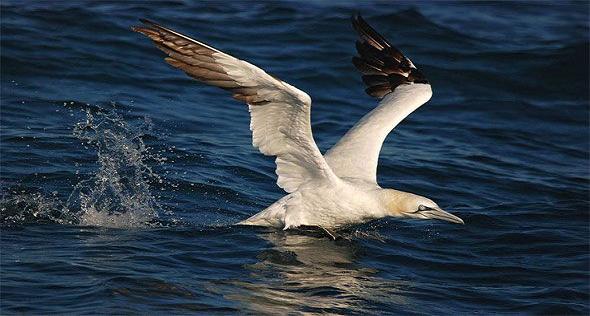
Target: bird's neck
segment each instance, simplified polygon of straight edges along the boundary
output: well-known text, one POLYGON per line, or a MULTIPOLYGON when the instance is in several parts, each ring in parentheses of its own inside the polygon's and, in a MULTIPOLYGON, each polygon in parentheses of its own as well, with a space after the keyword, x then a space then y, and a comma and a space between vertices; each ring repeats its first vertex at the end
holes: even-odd
POLYGON ((383 189, 381 192, 381 199, 386 211, 387 216, 401 217, 405 210, 406 211, 410 208, 410 204, 414 194, 393 189, 383 189))

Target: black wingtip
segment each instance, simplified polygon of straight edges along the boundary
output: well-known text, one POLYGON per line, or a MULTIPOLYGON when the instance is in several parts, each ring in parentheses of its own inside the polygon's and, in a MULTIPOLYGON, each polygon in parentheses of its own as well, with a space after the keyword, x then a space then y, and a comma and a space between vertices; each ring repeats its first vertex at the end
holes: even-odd
POLYGON ((366 92, 375 97, 381 98, 388 93, 392 92, 396 87, 403 84, 424 83, 429 83, 425 77, 402 52, 392 45, 357 13, 354 13, 351 18, 352 26, 359 35, 359 39, 356 43, 358 57, 354 57, 352 61, 354 65, 363 75, 363 81, 368 86, 366 92))
POLYGON ((356 12, 352 14, 351 18, 351 22, 353 27, 356 32, 360 32, 361 25, 364 20, 359 12, 356 12))

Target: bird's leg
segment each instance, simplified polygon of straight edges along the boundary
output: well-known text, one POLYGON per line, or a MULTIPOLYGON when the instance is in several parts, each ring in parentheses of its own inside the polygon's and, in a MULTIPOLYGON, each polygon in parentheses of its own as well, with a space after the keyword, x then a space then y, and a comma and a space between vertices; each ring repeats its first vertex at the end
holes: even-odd
POLYGON ((335 241, 339 237, 341 237, 337 235, 337 234, 322 226, 317 226, 320 228, 335 241))

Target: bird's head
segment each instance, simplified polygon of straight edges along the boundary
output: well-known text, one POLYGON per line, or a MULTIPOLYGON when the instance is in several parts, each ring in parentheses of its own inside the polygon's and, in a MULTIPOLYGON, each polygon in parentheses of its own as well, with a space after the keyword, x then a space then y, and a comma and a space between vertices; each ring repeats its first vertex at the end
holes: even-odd
POLYGON ((410 193, 394 190, 385 190, 387 215, 394 217, 402 217, 420 219, 437 219, 460 224, 464 224, 462 219, 441 209, 435 202, 425 197, 410 193))

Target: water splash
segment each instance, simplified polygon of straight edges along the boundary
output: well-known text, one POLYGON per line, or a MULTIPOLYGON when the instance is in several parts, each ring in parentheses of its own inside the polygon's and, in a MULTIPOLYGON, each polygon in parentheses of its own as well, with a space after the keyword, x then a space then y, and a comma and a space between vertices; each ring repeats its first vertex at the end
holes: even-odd
POLYGON ((86 144, 96 148, 98 158, 99 168, 93 177, 78 184, 68 200, 68 205, 72 204, 72 199, 79 198, 81 211, 80 224, 93 226, 126 227, 136 227, 145 225, 157 218, 159 205, 151 190, 150 182, 156 181, 162 183, 163 181, 146 162, 148 159, 159 158, 149 152, 142 138, 148 132, 152 131, 152 122, 146 119, 139 127, 132 127, 115 112, 98 112, 94 114, 86 110, 86 121, 76 124, 73 134, 86 144))
POLYGON ((152 192, 153 183, 164 183, 163 179, 155 173, 149 163, 163 163, 164 159, 149 150, 142 138, 153 130, 151 120, 146 119, 138 125, 132 125, 127 122, 114 110, 95 110, 85 109, 85 120, 76 124, 73 130, 73 135, 84 144, 85 148, 95 148, 97 155, 97 169, 90 177, 77 183, 65 201, 61 201, 56 195, 48 197, 40 193, 28 193, 24 191, 13 191, 5 195, 0 202, 1 221, 2 225, 16 225, 31 222, 50 222, 64 224, 124 228, 132 228, 156 225, 159 214, 163 209, 152 192))
POLYGON ((38 223, 49 223, 70 224, 74 223, 74 219, 69 217, 70 212, 64 212, 62 202, 55 196, 47 196, 37 192, 28 192, 25 190, 14 190, 5 193, 0 202, 0 222, 2 226, 11 226, 20 224, 33 222, 38 223))

